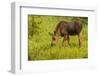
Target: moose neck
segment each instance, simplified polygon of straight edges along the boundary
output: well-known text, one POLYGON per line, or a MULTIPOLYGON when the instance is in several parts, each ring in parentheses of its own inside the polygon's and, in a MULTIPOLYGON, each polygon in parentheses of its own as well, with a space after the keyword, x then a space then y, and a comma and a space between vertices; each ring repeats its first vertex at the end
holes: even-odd
POLYGON ((60 34, 60 29, 56 29, 54 32, 54 35, 59 36, 60 34))

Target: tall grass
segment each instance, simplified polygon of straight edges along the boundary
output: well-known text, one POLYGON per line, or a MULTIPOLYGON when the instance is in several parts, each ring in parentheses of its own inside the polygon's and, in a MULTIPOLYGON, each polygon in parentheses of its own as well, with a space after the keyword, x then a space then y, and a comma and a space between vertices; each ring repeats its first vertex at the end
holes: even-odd
MULTIPOLYGON (((39 16, 29 15, 28 18, 28 24, 29 22, 28 27, 29 27, 28 31, 29 29, 28 33, 29 31, 28 38, 28 60, 46 60, 61 59, 75 59, 88 58, 88 26, 85 24, 83 24, 82 35, 83 33, 83 44, 81 48, 79 48, 78 41, 78 37, 76 36, 70 36, 70 46, 67 45, 66 47, 62 47, 62 42, 63 38, 60 38, 57 44, 55 44, 57 45, 52 47, 50 46, 51 40, 51 36, 47 33, 52 32, 53 32, 53 31, 58 23, 59 23, 60 20, 69 21, 71 21, 71 19, 74 19, 75 21, 76 17, 75 19, 71 17, 63 17, 47 16, 39 16), (36 31, 31 31, 34 30, 36 31)), ((82 19, 81 17, 79 20, 82 19)), ((87 22, 87 20, 84 21, 87 22)))

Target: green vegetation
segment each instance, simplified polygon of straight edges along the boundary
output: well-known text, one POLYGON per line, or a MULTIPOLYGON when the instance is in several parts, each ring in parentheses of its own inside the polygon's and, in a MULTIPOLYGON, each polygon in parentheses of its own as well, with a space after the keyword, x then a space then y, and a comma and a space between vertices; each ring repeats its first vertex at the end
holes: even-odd
POLYGON ((28 15, 28 60, 46 60, 61 59, 72 59, 87 58, 88 56, 88 18, 86 17, 73 17, 65 16, 67 17, 63 16, 50 16, 34 15, 28 15), (56 46, 52 47, 50 46, 51 40, 51 36, 47 33, 52 32, 53 32, 55 28, 60 21, 64 21, 62 20, 70 22, 71 21, 78 21, 82 23, 83 25, 82 34, 83 32, 83 44, 81 48, 79 48, 78 41, 78 40, 77 36, 70 36, 70 46, 62 47, 62 42, 63 38, 60 38, 56 46))

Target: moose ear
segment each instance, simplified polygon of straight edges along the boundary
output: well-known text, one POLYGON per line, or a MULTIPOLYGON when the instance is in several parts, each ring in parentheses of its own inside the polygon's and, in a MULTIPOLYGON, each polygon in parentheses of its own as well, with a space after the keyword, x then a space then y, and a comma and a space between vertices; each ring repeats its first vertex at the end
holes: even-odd
POLYGON ((49 35, 53 36, 52 35, 54 34, 49 32, 49 35))

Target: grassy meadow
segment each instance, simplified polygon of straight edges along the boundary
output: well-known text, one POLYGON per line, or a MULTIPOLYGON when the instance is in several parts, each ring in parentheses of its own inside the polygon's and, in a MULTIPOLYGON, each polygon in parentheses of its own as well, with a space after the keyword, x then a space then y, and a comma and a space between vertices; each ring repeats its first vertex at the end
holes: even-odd
POLYGON ((88 18, 86 17, 77 17, 61 16, 50 16, 34 15, 28 15, 28 59, 29 61, 34 60, 47 60, 62 59, 79 59, 88 58, 88 18), (61 36, 57 44, 55 44, 57 45, 52 47, 50 46, 51 42, 51 36, 49 34, 50 31, 52 34, 57 25, 60 21, 67 21, 69 22, 74 21, 78 21, 82 23, 83 27, 82 31, 83 37, 83 44, 81 48, 79 48, 78 41, 78 37, 76 36, 70 36, 70 46, 62 47, 62 43, 63 39, 61 36))

